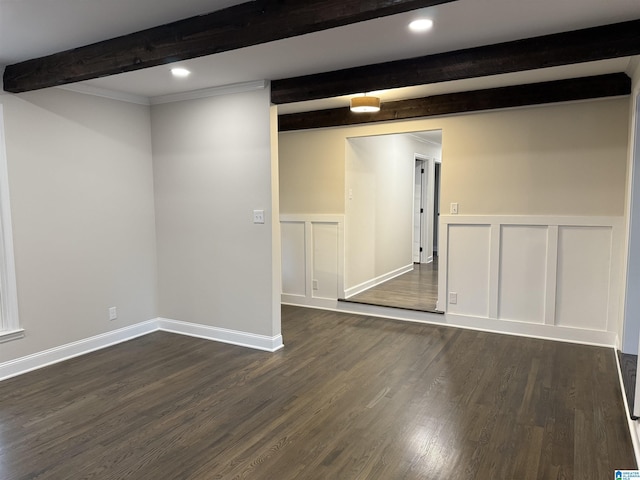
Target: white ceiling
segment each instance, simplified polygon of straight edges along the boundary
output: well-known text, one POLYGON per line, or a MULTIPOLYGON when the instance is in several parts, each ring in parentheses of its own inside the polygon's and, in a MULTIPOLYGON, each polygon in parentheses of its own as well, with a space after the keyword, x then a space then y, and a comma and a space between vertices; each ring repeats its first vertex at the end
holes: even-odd
MULTIPOLYGON (((435 53, 635 19, 640 19, 640 0, 458 0, 450 3, 415 12, 406 13, 224 53, 178 62, 193 72, 187 79, 174 79, 169 73, 169 65, 82 82, 83 88, 104 89, 142 98, 147 98, 255 80, 284 78, 435 53), (409 33, 407 23, 418 15, 427 15, 436 22, 432 32, 419 35, 409 33)), ((13 63, 94 42, 225 7, 243 1, 221 0, 55 0, 0 0, 0 65, 13 63)), ((585 65, 456 82, 387 92, 383 98, 387 100, 537 81, 625 71, 630 59, 617 59, 585 65)), ((345 105, 347 100, 343 98, 281 107, 281 111, 290 112, 345 105)))
POLYGON ((0 65, 6 65, 66 50, 193 16, 203 14, 241 3, 246 0, 48 0, 0 0, 0 65))

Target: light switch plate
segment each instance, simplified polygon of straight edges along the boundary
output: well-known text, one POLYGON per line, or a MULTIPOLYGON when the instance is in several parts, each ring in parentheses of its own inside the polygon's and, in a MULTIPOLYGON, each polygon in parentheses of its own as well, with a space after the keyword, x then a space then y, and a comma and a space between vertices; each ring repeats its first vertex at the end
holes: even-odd
POLYGON ((458 214, 458 203, 451 203, 450 210, 450 214, 458 214))
POLYGON ((264 210, 254 210, 253 213, 253 223, 256 224, 264 224, 265 222, 265 217, 264 210))

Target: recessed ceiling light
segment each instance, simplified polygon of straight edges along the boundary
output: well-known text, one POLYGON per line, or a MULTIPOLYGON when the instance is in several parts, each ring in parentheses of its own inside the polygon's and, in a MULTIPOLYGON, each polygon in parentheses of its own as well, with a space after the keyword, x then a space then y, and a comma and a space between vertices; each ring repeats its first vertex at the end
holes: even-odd
POLYGON ((412 21, 409 25, 410 30, 414 32, 425 32, 429 30, 433 27, 433 20, 424 18, 423 19, 419 19, 412 21))
POLYGON ((172 67, 171 72, 175 77, 186 77, 191 73, 189 70, 182 68, 173 68, 172 67))

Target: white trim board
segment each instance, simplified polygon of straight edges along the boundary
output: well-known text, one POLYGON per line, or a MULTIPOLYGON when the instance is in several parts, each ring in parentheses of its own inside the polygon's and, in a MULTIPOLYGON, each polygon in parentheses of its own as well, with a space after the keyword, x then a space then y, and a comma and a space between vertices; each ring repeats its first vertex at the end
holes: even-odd
POLYGON ((538 324, 508 320, 504 320, 447 313, 445 316, 447 325, 463 328, 494 333, 565 342, 616 348, 617 336, 615 332, 611 332, 559 326, 553 325, 538 324))
POLYGON ((16 359, 0 364, 0 381, 38 369, 95 351, 145 335, 158 330, 156 319, 144 322, 81 340, 16 359))
POLYGON ((439 219, 442 223, 455 225, 459 224, 470 225, 480 224, 481 225, 490 225, 494 224, 507 225, 524 225, 531 226, 535 225, 546 226, 597 226, 620 227, 623 223, 624 218, 621 216, 566 216, 550 215, 546 216, 542 215, 463 215, 441 214, 439 219))
POLYGON ((205 339, 264 351, 274 352, 284 347, 282 335, 279 335, 271 337, 233 330, 210 326, 179 321, 163 318, 157 318, 158 330, 173 333, 205 339))
POLYGON ((281 294, 281 305, 297 306, 316 309, 334 311, 340 311, 338 304, 339 303, 337 299, 329 299, 308 297, 301 295, 281 294))
POLYGON ((150 98, 150 105, 156 105, 187 100, 191 100, 203 98, 241 93, 265 89, 269 83, 265 80, 259 80, 218 86, 197 90, 189 91, 157 96, 150 98))
POLYGON ((388 281, 399 276, 412 271, 414 267, 413 263, 410 264, 369 280, 353 287, 345 289, 345 298, 349 298, 364 291, 388 281))
POLYGON ((4 342, 21 337, 20 331, 21 329, 18 311, 18 299, 14 252, 8 173, 8 168, 5 143, 3 106, 0 104, 0 296, 2 300, 0 304, 0 330, 4 331, 4 342))
POLYGON ((150 97, 113 90, 83 83, 79 83, 57 86, 56 88, 83 94, 141 105, 148 106, 209 97, 254 91, 266 88, 268 82, 265 80, 254 81, 224 85, 207 88, 202 89, 150 97))
POLYGON ((270 337, 232 330, 161 318, 157 318, 115 330, 12 360, 0 364, 0 381, 102 349, 158 331, 162 331, 205 339, 223 343, 265 351, 274 352, 284 347, 281 335, 270 337))
POLYGON ((81 83, 74 83, 55 87, 60 89, 82 94, 88 95, 135 104, 148 106, 151 104, 149 98, 145 96, 127 93, 81 83))
POLYGON ((11 341, 20 339, 24 337, 24 329, 16 329, 14 330, 4 331, 0 331, 0 343, 6 343, 11 341))
POLYGON ((595 346, 616 348, 617 336, 614 332, 600 331, 522 322, 452 314, 448 313, 433 313, 356 303, 332 301, 303 303, 303 299, 283 298, 283 304, 307 308, 311 308, 396 320, 445 326, 508 335, 595 346))

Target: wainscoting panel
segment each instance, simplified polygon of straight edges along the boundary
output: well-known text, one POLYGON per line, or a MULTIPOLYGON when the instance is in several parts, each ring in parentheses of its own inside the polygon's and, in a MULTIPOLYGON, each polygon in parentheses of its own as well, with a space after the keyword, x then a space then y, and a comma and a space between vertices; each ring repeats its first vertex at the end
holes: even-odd
POLYGON ((501 229, 500 254, 499 292, 498 303, 498 319, 513 320, 544 324, 547 265, 548 226, 533 226, 503 225, 501 229))
POLYGON ((486 317, 489 313, 489 290, 491 229, 491 225, 451 225, 449 229, 448 250, 449 292, 457 296, 456 303, 452 303, 450 298, 447 312, 457 314, 486 317))
POLYGON ((338 223, 323 223, 315 222, 311 224, 312 229, 313 249, 313 264, 312 295, 314 298, 337 299, 339 295, 338 288, 338 263, 339 247, 338 243, 339 231, 338 223))
POLYGON ((344 295, 344 215, 319 215, 287 214, 280 217, 281 226, 283 279, 282 284, 282 301, 285 303, 310 306, 326 306, 327 299, 333 302, 344 295))
POLYGON ((587 328, 595 330, 606 330, 609 295, 609 282, 611 266, 612 227, 573 227, 563 226, 559 228, 558 247, 557 295, 556 304, 556 324, 570 327, 587 328))
POLYGON ((487 321, 507 322, 509 330, 529 335, 548 337, 556 336, 564 339, 609 344, 618 342, 621 328, 620 311, 623 217, 489 216, 465 216, 441 215, 440 245, 445 247, 440 259, 441 271, 439 282, 439 308, 445 306, 447 322, 487 328, 487 321), (456 297, 457 303, 451 303, 451 293, 456 297))
POLYGON ((353 292, 344 290, 344 217, 340 215, 282 215, 283 303, 424 322, 446 324, 512 334, 602 345, 618 346, 621 332, 622 256, 624 237, 624 219, 620 217, 520 216, 478 216, 440 215, 438 309, 444 311, 445 315, 438 315, 337 302, 337 298, 344 298, 353 292))
POLYGON ((305 222, 290 222, 281 224, 282 252, 282 292, 291 295, 306 296, 306 261, 305 222))

